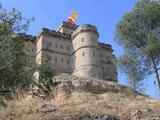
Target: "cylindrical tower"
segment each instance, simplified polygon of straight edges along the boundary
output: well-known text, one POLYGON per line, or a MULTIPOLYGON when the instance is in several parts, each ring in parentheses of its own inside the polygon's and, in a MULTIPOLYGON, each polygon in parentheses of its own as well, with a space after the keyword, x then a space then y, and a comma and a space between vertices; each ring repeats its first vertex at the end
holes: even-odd
POLYGON ((72 53, 72 64, 73 74, 79 76, 92 77, 99 78, 101 77, 100 72, 100 70, 98 64, 98 55, 97 42, 99 35, 96 27, 92 25, 87 24, 82 26, 81 26, 76 29, 77 30, 73 32, 72 37, 73 50, 72 53))

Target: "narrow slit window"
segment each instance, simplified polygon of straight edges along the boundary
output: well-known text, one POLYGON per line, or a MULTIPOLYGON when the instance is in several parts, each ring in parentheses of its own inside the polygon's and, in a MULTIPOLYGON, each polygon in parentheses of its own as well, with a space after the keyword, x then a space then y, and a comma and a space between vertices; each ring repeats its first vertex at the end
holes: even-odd
POLYGON ((62 50, 63 49, 63 45, 61 45, 62 50))
POLYGON ((55 62, 57 62, 57 58, 55 58, 55 62))
POLYGON ((63 57, 61 60, 61 63, 63 63, 63 57))
POLYGON ((49 44, 50 48, 52 45, 52 43, 50 41, 49 44))
POLYGON ((47 60, 50 61, 51 61, 51 56, 47 55, 47 60))
POLYGON ((93 50, 93 56, 95 56, 95 52, 93 50))
POLYGON ((67 60, 67 64, 69 64, 69 60, 67 60))
POLYGON ((56 42, 55 46, 57 49, 58 46, 56 42))
POLYGON ((85 53, 83 51, 82 56, 85 56, 85 53))
POLYGON ((101 54, 102 59, 103 58, 103 54, 101 54))
POLYGON ((82 38, 82 42, 84 42, 84 38, 82 38))

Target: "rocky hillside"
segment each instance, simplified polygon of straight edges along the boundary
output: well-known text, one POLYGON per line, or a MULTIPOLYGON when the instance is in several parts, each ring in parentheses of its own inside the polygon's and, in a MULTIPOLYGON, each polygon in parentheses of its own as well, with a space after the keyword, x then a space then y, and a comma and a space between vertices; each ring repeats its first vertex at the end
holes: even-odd
POLYGON ((35 97, 28 95, 24 98, 18 100, 10 101, 8 103, 8 107, 0 111, 0 120, 160 120, 160 101, 158 100, 152 99, 137 92, 131 89, 113 82, 95 79, 91 78, 89 79, 77 77, 65 74, 61 74, 61 75, 53 77, 58 83, 57 87, 53 90, 55 96, 50 98, 46 100, 35 97))

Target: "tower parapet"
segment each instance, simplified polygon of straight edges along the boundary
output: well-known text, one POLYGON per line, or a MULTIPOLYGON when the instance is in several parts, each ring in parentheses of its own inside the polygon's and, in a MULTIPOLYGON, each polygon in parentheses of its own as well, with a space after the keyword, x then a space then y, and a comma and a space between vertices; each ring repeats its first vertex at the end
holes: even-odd
POLYGON ((113 51, 112 46, 111 45, 98 42, 98 48, 103 48, 108 50, 113 51))
POLYGON ((90 25, 91 24, 86 24, 84 25, 79 27, 73 32, 72 37, 72 38, 76 37, 79 33, 84 32, 92 32, 97 34, 99 38, 99 34, 97 30, 96 26, 90 25))
POLYGON ((71 39, 71 36, 68 34, 59 32, 58 30, 58 32, 54 30, 51 30, 46 28, 42 28, 42 29, 38 37, 38 38, 42 35, 47 35, 53 37, 55 37, 61 39, 71 39))

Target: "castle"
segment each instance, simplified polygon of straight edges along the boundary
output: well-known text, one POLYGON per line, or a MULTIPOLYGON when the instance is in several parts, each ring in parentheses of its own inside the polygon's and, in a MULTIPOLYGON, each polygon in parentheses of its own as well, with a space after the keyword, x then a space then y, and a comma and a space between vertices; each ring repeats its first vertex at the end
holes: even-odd
POLYGON ((88 24, 80 26, 76 25, 71 25, 73 26, 68 25, 67 22, 63 22, 57 30, 48 30, 50 29, 43 28, 40 33, 36 38, 35 42, 32 42, 32 44, 30 47, 31 53, 36 59, 36 64, 40 64, 44 61, 48 61, 55 74, 65 73, 74 74, 72 75, 86 77, 91 77, 108 80, 115 81, 117 81, 117 71, 116 66, 113 61, 115 60, 115 56, 113 54, 113 50, 111 46, 111 45, 98 42, 99 34, 96 27, 92 25, 88 24))

